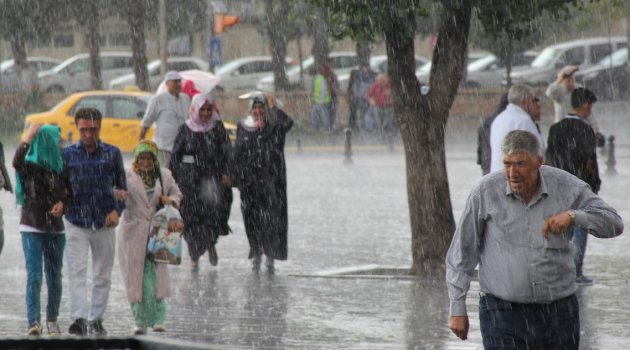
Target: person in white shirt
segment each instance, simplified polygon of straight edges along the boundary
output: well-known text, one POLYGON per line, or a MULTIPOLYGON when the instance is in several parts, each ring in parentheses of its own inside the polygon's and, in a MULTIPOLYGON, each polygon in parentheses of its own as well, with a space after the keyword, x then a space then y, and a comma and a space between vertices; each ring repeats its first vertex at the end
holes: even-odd
POLYGON ((494 172, 503 169, 501 154, 501 144, 504 138, 510 131, 517 130, 529 131, 538 138, 541 149, 541 154, 544 154, 544 140, 535 123, 532 117, 533 113, 538 109, 536 98, 530 88, 525 85, 518 84, 512 86, 508 93, 508 105, 505 110, 496 117, 492 124, 490 134, 491 156, 491 165, 490 172, 494 172))
POLYGON ((170 71, 166 73, 164 78, 167 91, 156 95, 151 98, 141 124, 141 129, 139 137, 139 141, 144 139, 149 128, 155 122, 156 128, 153 137, 153 141, 157 144, 158 150, 158 160, 160 164, 169 164, 171 152, 180 126, 185 123, 188 117, 188 110, 190 106, 190 99, 187 94, 181 93, 181 77, 179 73, 175 71, 170 71))

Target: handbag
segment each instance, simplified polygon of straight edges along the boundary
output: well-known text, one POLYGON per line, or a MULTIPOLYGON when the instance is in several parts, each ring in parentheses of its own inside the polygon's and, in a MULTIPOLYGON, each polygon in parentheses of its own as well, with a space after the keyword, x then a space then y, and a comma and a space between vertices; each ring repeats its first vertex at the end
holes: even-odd
POLYGON ((182 244, 181 240, 183 231, 183 221, 179 212, 176 208, 171 205, 165 205, 164 207, 156 211, 151 220, 149 239, 147 245, 147 254, 149 259, 157 263, 162 263, 176 265, 181 264, 181 248, 182 244))

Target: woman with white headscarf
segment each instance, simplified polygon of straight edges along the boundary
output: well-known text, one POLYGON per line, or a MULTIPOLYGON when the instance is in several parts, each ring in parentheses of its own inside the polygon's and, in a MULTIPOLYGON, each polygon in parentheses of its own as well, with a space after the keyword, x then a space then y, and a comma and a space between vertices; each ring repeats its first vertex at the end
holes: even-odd
POLYGON ((274 274, 274 260, 286 260, 288 253, 288 220, 286 170, 284 152, 285 137, 293 124, 292 118, 274 105, 268 103, 274 99, 258 94, 250 97, 249 106, 249 115, 238 124, 234 156, 235 181, 241 195, 241 207, 250 248, 249 257, 252 261, 253 271, 257 273, 260 269, 262 255, 266 255, 267 272, 274 274))
POLYGON ((231 204, 231 192, 228 165, 228 158, 230 145, 227 133, 221 120, 219 112, 213 100, 206 94, 198 94, 193 97, 189 111, 189 118, 179 129, 171 155, 170 168, 184 196, 181 204, 180 211, 185 225, 184 234, 192 264, 193 271, 197 271, 199 267, 199 258, 208 250, 210 264, 216 266, 218 262, 218 257, 215 246, 220 235, 226 235, 230 232, 225 211, 231 204))

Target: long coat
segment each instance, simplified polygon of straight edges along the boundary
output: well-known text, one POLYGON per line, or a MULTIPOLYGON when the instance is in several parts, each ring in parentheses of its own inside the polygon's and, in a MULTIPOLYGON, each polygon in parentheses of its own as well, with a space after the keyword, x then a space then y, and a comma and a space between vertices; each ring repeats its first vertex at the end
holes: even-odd
POLYGON ((191 258, 195 259, 201 255, 212 245, 216 244, 219 235, 226 235, 229 231, 228 222, 229 211, 232 201, 232 190, 228 187, 224 187, 221 183, 221 176, 229 175, 228 164, 230 144, 222 122, 217 122, 214 128, 207 132, 194 132, 185 124, 180 127, 171 155, 170 168, 184 196, 180 210, 185 226, 184 236, 187 242, 191 258))
MULTIPOLYGON (((126 200, 126 208, 121 219, 118 229, 117 246, 117 252, 119 264, 124 280, 128 301, 133 302, 140 302, 142 298, 142 288, 144 268, 144 263, 146 256, 146 249, 150 228, 151 219, 156 210, 159 199, 162 194, 162 187, 159 180, 157 180, 152 198, 148 198, 142 180, 139 175, 129 169, 126 174, 127 178, 128 192, 126 200)), ((166 264, 154 263, 156 277, 155 295, 159 300, 170 296, 170 278, 166 264)), ((162 167, 161 171, 164 194, 168 195, 173 201, 173 206, 178 207, 182 198, 182 194, 169 170, 162 167)))
POLYGON ((271 112, 266 125, 261 129, 250 129, 239 123, 237 129, 237 137, 234 153, 234 180, 239 189, 241 196, 241 207, 247 235, 250 246, 249 258, 263 254, 278 260, 286 260, 288 253, 288 215, 286 169, 284 153, 284 147, 286 135, 293 125, 292 119, 280 109, 274 108, 271 112))

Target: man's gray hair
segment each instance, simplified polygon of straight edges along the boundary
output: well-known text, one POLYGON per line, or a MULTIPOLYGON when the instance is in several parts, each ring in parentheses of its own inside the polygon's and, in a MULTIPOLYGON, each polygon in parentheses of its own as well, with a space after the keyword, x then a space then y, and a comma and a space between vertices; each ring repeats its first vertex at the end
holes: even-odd
POLYGON ((508 94, 508 102, 516 105, 520 105, 523 100, 533 95, 532 90, 527 85, 521 84, 515 84, 509 89, 508 94))
POLYGON ((527 152, 530 156, 535 157, 541 155, 540 151, 540 147, 538 139, 535 135, 530 132, 522 130, 513 130, 506 135, 502 142, 501 149, 503 155, 507 156, 515 152, 527 152))

